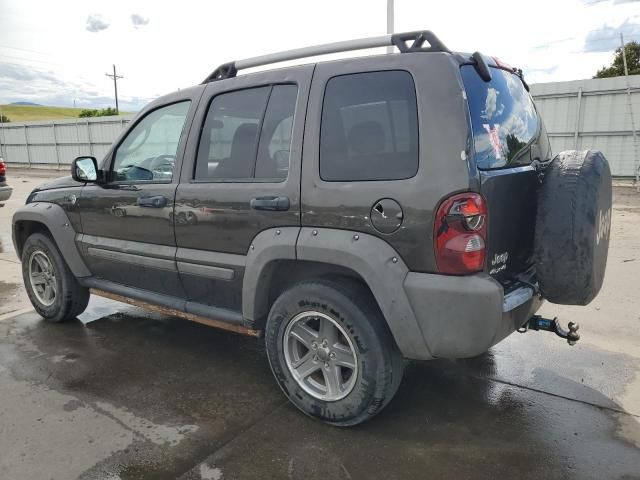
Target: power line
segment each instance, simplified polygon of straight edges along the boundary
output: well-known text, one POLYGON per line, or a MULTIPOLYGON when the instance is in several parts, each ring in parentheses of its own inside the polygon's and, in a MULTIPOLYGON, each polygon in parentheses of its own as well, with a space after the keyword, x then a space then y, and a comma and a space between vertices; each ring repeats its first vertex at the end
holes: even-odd
POLYGON ((30 62, 51 65, 64 67, 65 65, 61 63, 48 61, 37 59, 25 57, 20 57, 11 55, 1 54, 0 55, 0 59, 8 58, 14 60, 30 62))
POLYGON ((21 48, 15 47, 8 45, 4 45, 0 44, 0 48, 6 48, 10 49, 17 50, 29 53, 35 53, 41 55, 49 55, 50 53, 43 52, 32 50, 21 48))
POLYGON ((105 75, 113 79, 114 85, 115 98, 116 114, 119 115, 118 99, 117 86, 117 80, 125 77, 121 76, 116 75, 116 67, 114 63, 113 68, 113 74, 109 74, 107 72, 105 75))

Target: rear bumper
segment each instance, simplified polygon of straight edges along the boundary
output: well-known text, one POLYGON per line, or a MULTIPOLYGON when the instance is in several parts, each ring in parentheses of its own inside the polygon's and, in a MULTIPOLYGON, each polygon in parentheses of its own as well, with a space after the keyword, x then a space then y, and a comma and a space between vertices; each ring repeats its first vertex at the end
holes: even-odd
POLYGON ((0 201, 4 201, 8 200, 11 196, 13 188, 7 185, 1 186, 0 184, 0 201))
POLYGON ((425 348, 431 357, 448 358, 463 358, 476 356, 484 352, 523 325, 541 307, 542 299, 534 293, 532 288, 524 285, 506 295, 501 284, 486 274, 458 277, 410 272, 405 279, 404 288, 424 338, 425 348))

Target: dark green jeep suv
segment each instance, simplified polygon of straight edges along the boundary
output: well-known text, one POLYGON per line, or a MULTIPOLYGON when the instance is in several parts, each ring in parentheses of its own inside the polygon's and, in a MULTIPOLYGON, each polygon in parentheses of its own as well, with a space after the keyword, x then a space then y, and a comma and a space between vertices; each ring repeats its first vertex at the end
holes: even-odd
POLYGON ((611 180, 607 162, 599 152, 565 152, 553 158, 548 138, 521 72, 485 55, 451 52, 432 32, 420 31, 305 48, 223 64, 199 85, 159 98, 140 111, 101 160, 82 156, 73 162, 71 176, 37 187, 13 219, 14 246, 22 260, 25 285, 36 311, 53 322, 74 318, 86 308, 91 292, 244 334, 264 337, 272 372, 285 395, 303 412, 334 425, 354 425, 376 414, 391 400, 402 379, 404 359, 461 358, 479 355, 517 329, 550 329, 573 344, 578 338, 576 324, 565 330, 556 322, 534 315, 545 298, 558 304, 587 304, 600 291, 606 263, 611 209, 611 180), (345 59, 238 75, 240 70, 308 56, 394 45, 399 53, 345 59))

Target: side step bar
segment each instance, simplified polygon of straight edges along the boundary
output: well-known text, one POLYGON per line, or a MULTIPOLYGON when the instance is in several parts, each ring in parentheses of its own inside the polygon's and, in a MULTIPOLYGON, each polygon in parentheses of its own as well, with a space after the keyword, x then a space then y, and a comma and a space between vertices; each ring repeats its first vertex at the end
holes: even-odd
POLYGON ((153 312, 176 317, 213 327, 249 336, 260 337, 263 331, 249 328, 236 324, 212 319, 202 316, 159 305, 113 293, 96 288, 90 288, 91 294, 117 301, 141 308, 153 312))

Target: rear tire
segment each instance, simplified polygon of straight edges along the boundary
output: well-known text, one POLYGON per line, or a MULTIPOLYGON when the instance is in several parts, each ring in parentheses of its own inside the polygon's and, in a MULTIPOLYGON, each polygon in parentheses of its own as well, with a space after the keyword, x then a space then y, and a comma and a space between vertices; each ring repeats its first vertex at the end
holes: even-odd
POLYGON ((361 284, 350 280, 331 280, 320 279, 301 283, 285 291, 274 303, 269 314, 265 331, 266 349, 273 374, 284 393, 295 406, 307 415, 336 426, 352 426, 367 420, 382 410, 394 396, 399 386, 404 368, 404 361, 372 296, 361 284))
POLYGON ((27 238, 23 247, 21 259, 24 284, 30 300, 36 312, 48 321, 56 323, 74 319, 84 311, 88 305, 90 294, 88 289, 81 286, 69 268, 52 240, 46 235, 39 233, 34 233, 27 238))

